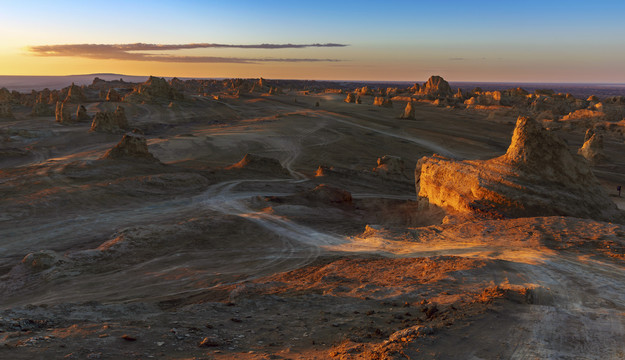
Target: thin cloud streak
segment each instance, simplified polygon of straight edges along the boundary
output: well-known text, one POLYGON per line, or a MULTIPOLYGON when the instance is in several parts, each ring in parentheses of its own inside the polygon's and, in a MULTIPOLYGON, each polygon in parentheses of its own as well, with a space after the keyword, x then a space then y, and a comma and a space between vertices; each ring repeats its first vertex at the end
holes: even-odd
POLYGON ((135 43, 133 44, 75 44, 30 46, 26 49, 33 55, 47 57, 78 57, 94 59, 107 60, 143 61, 164 62, 203 63, 241 63, 239 64, 266 62, 338 62, 343 60, 333 59, 299 58, 252 58, 230 57, 196 56, 179 56, 167 54, 157 54, 141 52, 139 51, 171 51, 191 49, 216 48, 268 49, 285 49, 315 47, 344 47, 349 46, 344 44, 328 43, 322 44, 318 43, 310 44, 252 44, 244 45, 207 43, 185 44, 155 44, 135 43))

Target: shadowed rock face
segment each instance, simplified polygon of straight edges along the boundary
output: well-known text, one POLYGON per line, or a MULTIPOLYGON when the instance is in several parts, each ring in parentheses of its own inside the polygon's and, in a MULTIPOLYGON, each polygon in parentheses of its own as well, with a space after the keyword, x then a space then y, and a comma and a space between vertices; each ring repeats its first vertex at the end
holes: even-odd
POLYGON ((104 132, 111 133, 117 133, 129 128, 128 127, 128 123, 123 106, 118 106, 114 112, 107 111, 101 112, 96 113, 92 122, 91 126, 90 131, 104 132))
POLYGON ((139 159, 151 161, 158 161, 148 150, 147 143, 145 137, 139 134, 133 133, 127 133, 118 144, 105 153, 102 159, 139 159))
POLYGON ((64 102, 73 103, 78 103, 85 102, 86 98, 81 88, 72 83, 72 84, 69 88, 67 96, 64 102))
POLYGON ((562 139, 545 129, 532 118, 519 117, 510 146, 504 156, 484 161, 457 161, 436 155, 420 159, 415 170, 416 186, 418 196, 427 198, 430 203, 449 208, 460 212, 481 214, 492 217, 502 217, 506 218, 559 215, 587 218, 608 221, 623 221, 623 216, 601 187, 588 165, 581 157, 571 153, 562 139))
POLYGON ((77 108, 76 119, 78 121, 85 121, 90 119, 87 113, 86 108, 82 105, 81 105, 77 108))

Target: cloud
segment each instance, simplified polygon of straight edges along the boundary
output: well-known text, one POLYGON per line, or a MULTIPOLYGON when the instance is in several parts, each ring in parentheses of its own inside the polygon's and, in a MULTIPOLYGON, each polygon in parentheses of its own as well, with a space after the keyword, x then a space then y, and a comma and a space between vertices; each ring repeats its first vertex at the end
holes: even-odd
POLYGON ((453 61, 463 61, 467 59, 460 57, 451 57, 453 58, 449 58, 448 60, 453 61))
POLYGON ((75 44, 30 46, 26 48, 32 55, 39 56, 79 57, 92 59, 115 60, 143 61, 166 62, 197 63, 247 63, 270 62, 336 62, 342 60, 334 59, 300 58, 254 58, 199 56, 179 56, 166 53, 149 53, 145 51, 171 51, 191 49, 218 48, 265 49, 295 49, 313 47, 345 47, 349 45, 335 43, 291 44, 228 44, 206 43, 178 44, 156 44, 135 43, 131 44, 75 44))

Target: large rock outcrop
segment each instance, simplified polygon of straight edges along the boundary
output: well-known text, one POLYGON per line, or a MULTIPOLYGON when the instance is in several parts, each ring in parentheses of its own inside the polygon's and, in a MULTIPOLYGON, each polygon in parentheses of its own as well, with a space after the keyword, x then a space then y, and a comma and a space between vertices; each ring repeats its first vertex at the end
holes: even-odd
POLYGON ((95 114, 91 126, 90 131, 102 132, 111 133, 117 133, 122 132, 129 127, 124 108, 119 105, 114 112, 108 111, 101 111, 95 114))
POLYGON ((493 217, 507 218, 556 215, 589 218, 606 221, 623 221, 623 215, 609 198, 599 183, 586 162, 579 156, 571 153, 563 140, 551 132, 546 130, 532 118, 518 117, 511 143, 505 155, 485 161, 457 161, 437 155, 420 159, 415 170, 416 187, 418 196, 428 199, 430 203, 465 213, 475 213, 493 217))
POLYGON ((426 83, 418 90, 417 95, 426 95, 433 98, 448 97, 453 97, 453 92, 448 82, 441 77, 436 75, 430 77, 426 83))
POLYGON ((133 160, 158 161, 148 150, 147 143, 145 137, 137 133, 126 133, 119 143, 105 153, 102 159, 115 159, 113 160, 122 159, 133 160))

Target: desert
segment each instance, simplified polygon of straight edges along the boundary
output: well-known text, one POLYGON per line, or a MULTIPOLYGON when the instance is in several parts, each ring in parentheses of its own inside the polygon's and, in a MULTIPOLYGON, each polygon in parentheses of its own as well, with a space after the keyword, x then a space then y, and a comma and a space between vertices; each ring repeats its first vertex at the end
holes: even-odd
POLYGON ((578 358, 615 359, 625 357, 625 212, 625 202, 617 187, 625 183, 625 96, 593 94, 582 88, 577 95, 536 88, 463 89, 434 74, 426 81, 414 84, 279 80, 260 78, 185 79, 151 76, 143 81, 106 80, 96 77, 86 84, 68 83, 60 88, 23 91, 0 89, 0 359, 146 359, 413 359, 578 358))

